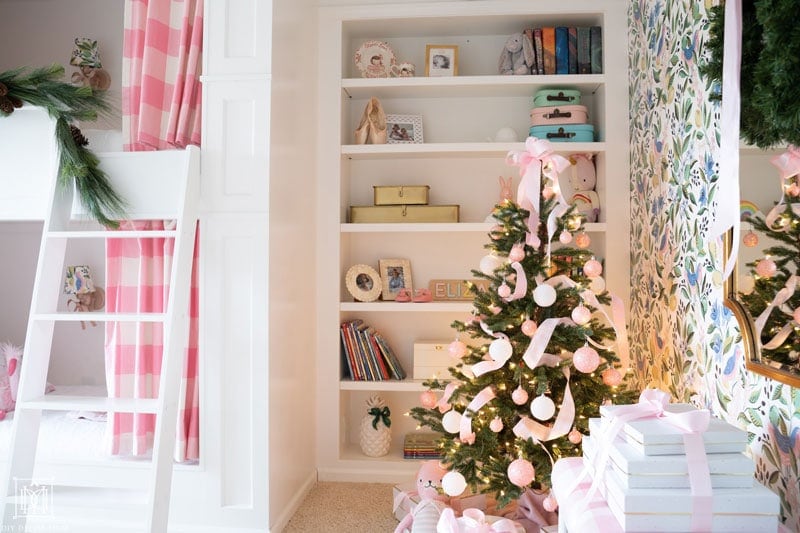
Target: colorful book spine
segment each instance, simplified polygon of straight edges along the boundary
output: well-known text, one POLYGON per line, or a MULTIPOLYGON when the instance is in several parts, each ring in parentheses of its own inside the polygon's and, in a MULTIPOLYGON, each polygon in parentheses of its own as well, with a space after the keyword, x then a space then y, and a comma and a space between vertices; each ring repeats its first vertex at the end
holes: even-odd
POLYGON ((568 46, 568 27, 555 27, 555 74, 569 74, 568 46))
POLYGON ((590 27, 577 27, 577 62, 578 74, 591 74, 590 34, 590 27))
POLYGON ((577 27, 568 27, 568 74, 578 74, 577 63, 577 27))
POLYGON ((530 43, 533 50, 534 57, 533 62, 531 68, 531 74, 539 74, 538 65, 536 57, 536 51, 534 43, 534 29, 524 29, 524 38, 530 43))
POLYGON ((378 365, 382 380, 387 380, 391 379, 390 370, 389 372, 388 366, 375 338, 375 332, 373 328, 370 328, 366 331, 371 352, 378 365))
POLYGON ((345 324, 342 324, 340 328, 342 354, 349 377, 353 380, 357 380, 354 370, 354 362, 352 359, 352 354, 351 350, 348 345, 346 332, 345 329, 345 324))
POLYGON ((366 370, 368 380, 373 381, 377 381, 381 379, 377 367, 377 363, 372 357, 366 337, 365 330, 367 326, 362 323, 356 328, 356 337, 366 370))
POLYGON ((386 340, 383 336, 377 333, 375 336, 379 346, 390 365, 393 369, 394 377, 399 380, 405 379, 407 375, 400 362, 386 340))
POLYGON ((590 39, 591 61, 591 74, 600 74, 603 72, 602 65, 603 61, 602 57, 603 53, 602 38, 600 26, 592 26, 590 29, 590 39))
POLYGON ((544 74, 544 60, 543 51, 542 32, 541 28, 533 28, 534 36, 534 47, 536 59, 537 74, 544 74))
POLYGON ((542 27, 542 41, 544 57, 544 74, 551 75, 556 73, 555 39, 555 27, 542 27))

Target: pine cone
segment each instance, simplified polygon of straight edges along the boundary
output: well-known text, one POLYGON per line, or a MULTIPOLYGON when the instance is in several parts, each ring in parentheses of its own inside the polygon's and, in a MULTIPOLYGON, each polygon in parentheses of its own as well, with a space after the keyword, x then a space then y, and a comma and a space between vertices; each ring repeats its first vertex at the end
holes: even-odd
POLYGON ((4 96, 0 96, 0 112, 6 114, 11 114, 14 110, 14 106, 12 102, 8 98, 4 96))
POLYGON ((0 83, 0 97, 5 96, 8 94, 8 89, 6 85, 1 82, 0 83))
POLYGON ((70 125, 70 131, 72 135, 73 139, 77 146, 85 146, 89 144, 88 140, 81 132, 79 128, 73 125, 70 125))
POLYGON ((11 95, 6 96, 11 102, 15 108, 21 108, 23 105, 23 101, 19 98, 15 96, 11 95))

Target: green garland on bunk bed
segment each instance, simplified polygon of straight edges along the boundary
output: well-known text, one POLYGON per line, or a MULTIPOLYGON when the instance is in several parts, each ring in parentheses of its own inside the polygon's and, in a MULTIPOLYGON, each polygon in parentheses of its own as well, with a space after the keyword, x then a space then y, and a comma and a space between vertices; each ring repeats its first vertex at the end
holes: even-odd
POLYGON ((87 147, 87 140, 73 123, 77 121, 92 121, 111 110, 103 91, 94 91, 89 87, 77 86, 61 81, 64 75, 64 67, 56 64, 49 67, 28 70, 23 67, 0 73, 0 117, 5 117, 24 104, 42 107, 55 121, 55 134, 59 152, 59 162, 58 179, 61 186, 68 187, 73 179, 82 204, 97 221, 108 227, 118 227, 117 220, 123 218, 125 202, 112 188, 106 174, 100 169, 98 157, 87 147))
MULTIPOLYGON (((748 143, 763 148, 769 148, 777 144, 786 143, 800 146, 800 33, 796 29, 800 0, 743 0, 742 5, 742 32, 740 134, 748 143)), ((707 44, 709 59, 701 68, 701 72, 713 83, 718 84, 722 78, 724 27, 724 1, 719 6, 711 7, 709 21, 710 38, 707 44)))

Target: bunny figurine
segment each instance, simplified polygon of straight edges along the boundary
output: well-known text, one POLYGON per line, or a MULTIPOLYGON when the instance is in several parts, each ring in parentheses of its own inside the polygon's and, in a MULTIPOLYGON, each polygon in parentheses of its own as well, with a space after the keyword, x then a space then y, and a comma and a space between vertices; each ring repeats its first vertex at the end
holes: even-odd
POLYGON ((567 172, 570 173, 570 184, 573 190, 571 197, 570 203, 576 206, 576 211, 586 218, 586 222, 597 222, 600 209, 599 195, 595 192, 596 178, 596 171, 591 155, 579 154, 572 154, 569 158, 571 165, 567 172))
POLYGON ((503 176, 499 176, 500 192, 499 203, 503 203, 506 201, 512 201, 512 181, 513 177, 509 176, 507 181, 505 181, 503 176))

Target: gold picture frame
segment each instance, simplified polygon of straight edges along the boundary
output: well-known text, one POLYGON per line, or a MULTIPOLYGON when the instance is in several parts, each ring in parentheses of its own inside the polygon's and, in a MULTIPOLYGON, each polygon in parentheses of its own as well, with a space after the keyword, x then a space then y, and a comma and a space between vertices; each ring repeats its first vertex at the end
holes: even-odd
POLYGON ((376 301, 381 294, 383 287, 381 277, 377 271, 370 266, 363 264, 357 264, 348 269, 345 280, 347 290, 356 301, 367 302, 376 301))
POLYGON ((384 301, 393 301, 397 298, 398 292, 402 289, 406 289, 411 294, 413 294, 413 287, 410 261, 406 259, 381 259, 379 262, 379 268, 383 287, 382 296, 384 301))
POLYGON ((426 49, 425 74, 430 77, 450 77, 458 75, 458 46, 446 44, 427 44, 426 49))

